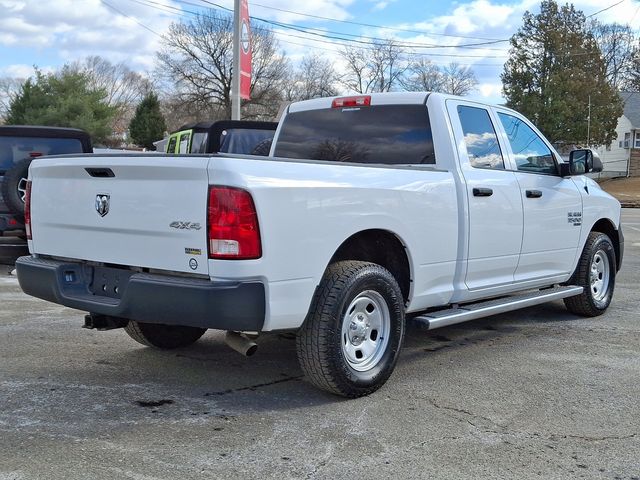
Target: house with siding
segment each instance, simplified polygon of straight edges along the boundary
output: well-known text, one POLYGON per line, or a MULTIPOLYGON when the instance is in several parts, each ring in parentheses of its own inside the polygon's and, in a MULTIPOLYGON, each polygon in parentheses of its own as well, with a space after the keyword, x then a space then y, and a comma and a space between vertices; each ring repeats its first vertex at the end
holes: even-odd
POLYGON ((628 176, 640 176, 640 92, 620 92, 624 107, 623 114, 618 120, 616 131, 616 138, 610 145, 599 147, 598 152, 603 163, 603 171, 601 176, 605 177, 628 176))

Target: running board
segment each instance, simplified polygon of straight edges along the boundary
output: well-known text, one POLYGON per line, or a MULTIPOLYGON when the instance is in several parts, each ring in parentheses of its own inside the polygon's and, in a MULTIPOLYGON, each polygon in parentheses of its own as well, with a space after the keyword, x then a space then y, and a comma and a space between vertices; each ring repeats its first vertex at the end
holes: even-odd
POLYGON ((428 329, 433 329, 519 309, 581 294, 584 287, 576 286, 560 286, 487 301, 474 303, 420 315, 413 319, 428 329))

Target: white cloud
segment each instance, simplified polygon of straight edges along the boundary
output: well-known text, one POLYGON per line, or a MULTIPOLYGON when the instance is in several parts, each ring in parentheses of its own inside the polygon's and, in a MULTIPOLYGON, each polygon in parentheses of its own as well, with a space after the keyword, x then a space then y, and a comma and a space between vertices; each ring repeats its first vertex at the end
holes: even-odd
POLYGON ((24 64, 13 64, 0 68, 0 76, 3 76, 17 78, 28 78, 34 74, 34 70, 33 66, 24 64))
MULTIPOLYGON (((4 8, 3 15, 0 19, 0 47, 14 47, 31 48, 40 52, 46 49, 56 49, 59 57, 50 59, 57 62, 78 60, 88 55, 100 55, 110 60, 120 60, 131 55, 146 55, 152 58, 159 45, 160 38, 139 25, 136 20, 161 34, 166 30, 171 22, 178 17, 159 9, 149 8, 139 4, 122 0, 110 0, 109 4, 126 14, 129 18, 110 9, 99 0, 57 0, 53 3, 34 0, 6 1, 1 3, 4 8)), ((174 7, 178 5, 168 0, 159 0, 162 4, 174 7)), ((149 65, 134 64, 134 68, 145 67, 149 65)))
POLYGON ((397 2, 397 0, 370 0, 373 4, 374 2, 373 11, 380 11, 385 9, 390 5, 397 2))

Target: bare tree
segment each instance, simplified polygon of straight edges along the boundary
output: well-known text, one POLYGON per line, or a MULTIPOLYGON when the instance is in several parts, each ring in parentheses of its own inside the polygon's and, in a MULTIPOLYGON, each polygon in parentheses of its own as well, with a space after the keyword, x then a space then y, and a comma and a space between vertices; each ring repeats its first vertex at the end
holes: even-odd
POLYGON ((346 64, 346 72, 339 81, 347 88, 359 93, 384 92, 392 91, 399 83, 408 66, 404 58, 405 51, 393 38, 383 41, 376 41, 371 48, 362 48, 350 46, 344 47, 340 52, 346 64))
POLYGON ((132 71, 126 64, 122 62, 114 64, 99 56, 90 56, 81 62, 77 62, 73 65, 76 69, 85 73, 88 75, 90 86, 95 89, 102 89, 106 91, 107 96, 104 100, 107 104, 112 106, 129 105, 134 105, 140 102, 151 90, 151 83, 149 79, 136 72, 132 71))
POLYGON ((85 74, 88 81, 88 86, 94 90, 101 90, 105 92, 104 103, 115 108, 115 113, 111 127, 114 134, 113 138, 106 141, 109 146, 119 146, 123 140, 129 124, 134 115, 136 106, 151 89, 152 85, 150 80, 142 75, 133 71, 123 62, 115 64, 100 56, 88 56, 84 60, 74 62, 68 66, 69 70, 85 74))
POLYGON ((335 87, 338 77, 332 63, 321 55, 313 53, 303 58, 295 71, 292 80, 289 84, 286 93, 286 100, 291 101, 295 101, 304 100, 326 96, 333 96, 338 94, 337 89, 335 87))
POLYGON ((601 51, 606 70, 606 77, 609 84, 613 87, 619 90, 628 90, 632 85, 634 75, 638 75, 637 70, 634 66, 634 58, 640 55, 640 44, 637 39, 633 30, 629 25, 622 25, 617 23, 609 24, 602 24, 596 20, 591 23, 591 32, 595 39, 601 51))
POLYGON ((441 71, 443 78, 443 82, 442 93, 463 96, 468 94, 475 89, 478 83, 474 73, 470 67, 466 67, 454 62, 442 68, 441 71))
POLYGON ((7 116, 12 101, 19 92, 21 87, 25 80, 24 79, 8 77, 0 77, 0 124, 4 122, 7 116))
POLYGON ((463 96, 468 94, 475 89, 478 83, 474 73, 470 67, 463 67, 456 63, 452 63, 443 67, 439 67, 426 58, 419 58, 411 63, 406 74, 401 81, 403 88, 410 91, 426 91, 444 93, 463 96))
POLYGON ((410 63, 407 74, 400 82, 405 90, 412 91, 443 92, 444 88, 445 79, 439 68, 429 60, 424 58, 420 58, 410 63))
MULTIPOLYGON (((194 113, 198 120, 214 111, 221 112, 220 118, 231 118, 231 79, 233 60, 232 46, 233 32, 233 22, 230 16, 217 14, 214 10, 207 13, 198 15, 190 21, 173 23, 163 41, 163 47, 157 55, 157 75, 170 84, 175 93, 173 101, 182 108, 194 113)), ((243 103, 243 117, 248 118, 270 118, 276 114, 279 102, 274 100, 281 96, 284 81, 288 72, 286 59, 278 53, 277 41, 271 30, 253 27, 252 32, 252 49, 253 62, 252 69, 251 100, 243 103)))

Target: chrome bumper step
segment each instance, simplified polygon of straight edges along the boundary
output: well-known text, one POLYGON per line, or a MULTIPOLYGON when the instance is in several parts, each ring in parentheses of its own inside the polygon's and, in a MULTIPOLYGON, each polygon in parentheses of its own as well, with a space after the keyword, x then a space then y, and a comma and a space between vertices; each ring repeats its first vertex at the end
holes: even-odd
POLYGON ((414 321, 429 329, 433 329, 493 315, 503 313, 581 294, 584 287, 576 286, 558 286, 551 288, 527 292, 506 297, 459 306, 452 308, 427 313, 414 317, 414 321))

